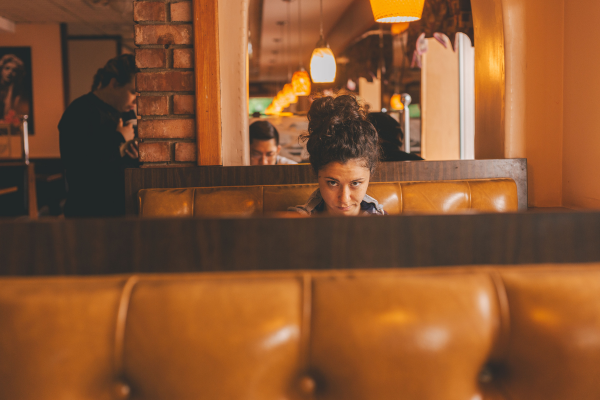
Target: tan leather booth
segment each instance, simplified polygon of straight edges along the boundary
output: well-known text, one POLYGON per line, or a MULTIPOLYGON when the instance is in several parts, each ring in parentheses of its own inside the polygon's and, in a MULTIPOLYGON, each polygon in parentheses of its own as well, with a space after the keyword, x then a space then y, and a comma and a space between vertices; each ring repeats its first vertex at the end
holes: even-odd
POLYGON ((163 275, 0 279, 0 399, 20 400, 93 399, 357 399, 449 400, 453 399, 570 400, 599 399, 600 386, 600 264, 508 267, 464 267, 431 269, 163 275))
MULTIPOLYGON (((305 203, 312 192, 317 188, 317 184, 299 184, 297 185, 227 186, 174 189, 143 189, 138 192, 139 215, 144 217, 185 216, 245 216, 286 211, 288 207, 305 203)), ((371 182, 367 193, 377 199, 389 214, 414 213, 445 213, 462 212, 470 210, 489 212, 518 211, 517 187, 513 179, 484 179, 445 181, 401 182, 371 182)))

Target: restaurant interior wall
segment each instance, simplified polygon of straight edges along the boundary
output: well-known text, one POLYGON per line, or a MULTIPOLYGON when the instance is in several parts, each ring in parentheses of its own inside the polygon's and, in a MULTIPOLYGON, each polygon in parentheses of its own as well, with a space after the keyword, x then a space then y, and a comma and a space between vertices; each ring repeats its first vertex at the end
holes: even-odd
POLYGON ((60 24, 36 24, 18 23, 14 33, 0 31, 0 47, 31 47, 32 57, 33 91, 33 106, 35 122, 35 134, 29 138, 30 158, 56 158, 60 157, 59 145, 58 124, 64 110, 60 28, 60 24))
POLYGON ((563 205, 567 207, 600 209, 600 120, 598 116, 600 105, 600 54, 596 49, 600 36, 600 28, 597 23, 600 12, 600 3, 596 0, 580 0, 575 2, 565 0, 564 27, 564 136, 562 174, 563 205))
POLYGON ((460 132, 459 113, 459 69, 458 52, 453 51, 452 44, 448 39, 445 47, 434 38, 428 38, 428 52, 423 54, 421 80, 421 156, 427 160, 456 160, 460 158, 460 141, 459 136, 460 132))
POLYGON ((115 39, 106 39, 102 40, 97 39, 93 40, 68 40, 69 76, 69 103, 79 97, 90 92, 92 80, 98 69, 103 67, 108 60, 119 55, 117 52, 117 45, 115 39))
POLYGON ((138 133, 141 140, 140 147, 140 159, 144 167, 172 164, 192 166, 196 164, 197 156, 196 144, 195 115, 193 38, 192 31, 192 5, 190 1, 176 2, 158 2, 134 1, 134 8, 136 58, 136 62, 141 71, 137 78, 137 88, 141 95, 138 98, 138 114, 141 118, 138 122, 138 133))
POLYGON ((503 0, 505 37, 507 78, 506 103, 506 131, 505 158, 527 157, 528 161, 529 205, 537 207, 562 206, 563 90, 564 60, 564 9, 566 2, 562 0, 503 0))
POLYGON ((477 112, 476 129, 476 158, 528 158, 529 205, 536 207, 553 207, 562 205, 563 89, 564 51, 564 0, 472 0, 475 27, 477 112), (503 99, 503 104, 496 104, 499 99, 503 99), (501 119, 496 115, 501 110, 501 119))

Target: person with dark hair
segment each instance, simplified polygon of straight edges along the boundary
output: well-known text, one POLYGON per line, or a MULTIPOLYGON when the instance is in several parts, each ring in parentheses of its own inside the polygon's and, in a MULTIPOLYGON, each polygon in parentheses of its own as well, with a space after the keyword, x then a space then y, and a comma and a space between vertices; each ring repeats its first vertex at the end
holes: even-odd
POLYGON ((287 209, 305 215, 326 214, 352 216, 367 214, 385 215, 383 208, 375 199, 366 194, 371 176, 379 161, 379 153, 377 133, 372 124, 367 121, 365 110, 352 95, 341 95, 337 97, 324 97, 314 100, 308 113, 309 125, 307 134, 302 137, 306 140, 310 164, 318 178, 319 188, 311 194, 306 204, 287 209))
POLYGON ((65 207, 65 217, 117 216, 125 214, 125 191, 124 168, 137 166, 138 149, 131 123, 123 123, 124 113, 130 113, 135 107, 136 94, 134 79, 138 69, 133 55, 127 54, 109 60, 105 66, 99 69, 94 77, 91 92, 73 101, 64 113, 59 123, 60 154, 65 168, 68 191, 65 207))
POLYGON ((251 165, 274 165, 297 164, 296 162, 280 155, 281 147, 279 143, 279 134, 275 127, 269 121, 256 121, 250 125, 249 129, 250 145, 250 157, 251 165))
POLYGON ((394 161, 417 161, 424 159, 412 153, 406 153, 401 149, 404 139, 404 135, 399 123, 392 117, 389 114, 381 112, 373 112, 368 114, 368 119, 375 128, 378 134, 381 153, 381 161, 385 162, 394 161))

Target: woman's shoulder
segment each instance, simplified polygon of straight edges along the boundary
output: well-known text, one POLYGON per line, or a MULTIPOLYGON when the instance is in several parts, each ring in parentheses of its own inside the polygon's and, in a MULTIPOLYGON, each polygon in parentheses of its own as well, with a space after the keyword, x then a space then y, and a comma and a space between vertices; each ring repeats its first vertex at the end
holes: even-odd
POLYGON ((379 204, 376 199, 366 194, 361 202, 361 210, 363 214, 386 215, 388 213, 383 209, 383 205, 379 204))

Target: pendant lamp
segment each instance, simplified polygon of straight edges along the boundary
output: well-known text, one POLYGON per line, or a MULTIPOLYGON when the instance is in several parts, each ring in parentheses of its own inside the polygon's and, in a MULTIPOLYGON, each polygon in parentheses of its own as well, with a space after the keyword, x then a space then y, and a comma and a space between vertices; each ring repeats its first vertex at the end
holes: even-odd
POLYGON ((409 27, 409 22, 402 22, 400 23, 393 23, 391 27, 391 31, 392 35, 399 35, 406 31, 409 27))
POLYGON ((424 4, 424 0, 370 0, 373 13, 376 22, 383 23, 411 22, 421 19, 424 4))
POLYGON ((292 84, 288 83, 289 84, 285 84, 283 89, 282 90, 283 97, 287 103, 292 104, 293 104, 297 103, 298 99, 294 92, 292 84))
POLYGON ((312 55, 310 63, 310 71, 313 83, 330 83, 335 81, 336 69, 336 63, 333 53, 324 39, 323 34, 323 19, 322 0, 321 0, 320 39, 317 43, 312 55))
POLYGON ((301 25, 301 11, 300 0, 298 0, 298 54, 299 70, 293 73, 292 80, 292 84, 295 96, 306 96, 310 95, 311 91, 311 82, 310 77, 307 71, 303 68, 302 64, 302 60, 301 25))
POLYGON ((395 94, 391 97, 390 104, 391 108, 397 110, 403 110, 404 108, 404 104, 402 103, 401 96, 400 94, 395 94))

